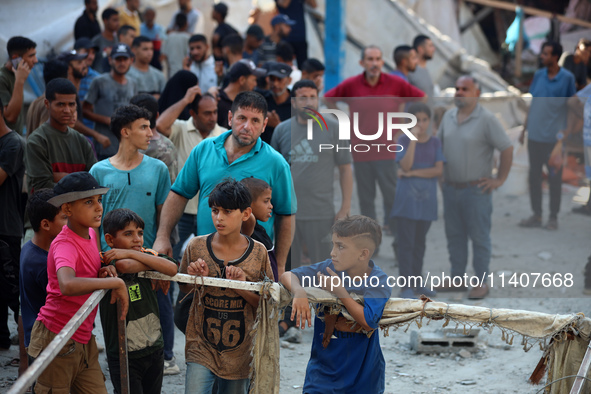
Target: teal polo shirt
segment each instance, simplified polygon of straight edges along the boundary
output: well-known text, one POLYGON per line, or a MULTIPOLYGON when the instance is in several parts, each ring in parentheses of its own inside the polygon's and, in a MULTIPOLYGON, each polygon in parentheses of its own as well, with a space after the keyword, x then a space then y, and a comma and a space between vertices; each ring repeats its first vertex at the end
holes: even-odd
POLYGON ((562 67, 553 79, 549 79, 547 69, 544 67, 535 73, 530 89, 533 98, 531 102, 527 126, 529 140, 547 143, 555 143, 557 133, 566 127, 567 105, 568 98, 574 95, 576 91, 574 74, 562 67))
POLYGON ((170 190, 188 199, 193 198, 199 191, 199 198, 197 218, 197 235, 205 235, 216 231, 211 216, 211 211, 208 204, 208 197, 215 186, 226 178, 231 177, 238 181, 248 177, 254 177, 266 181, 272 188, 273 217, 266 222, 259 222, 265 229, 272 240, 275 214, 284 215, 291 215, 296 213, 296 199, 289 166, 283 156, 259 138, 250 152, 243 155, 230 164, 223 144, 231 134, 231 130, 215 138, 205 139, 192 150, 185 164, 176 179, 170 190))

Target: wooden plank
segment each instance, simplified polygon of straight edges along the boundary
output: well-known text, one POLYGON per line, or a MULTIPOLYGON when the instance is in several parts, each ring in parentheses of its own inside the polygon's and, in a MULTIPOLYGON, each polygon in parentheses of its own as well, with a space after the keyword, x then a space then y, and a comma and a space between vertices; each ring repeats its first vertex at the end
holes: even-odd
MULTIPOLYGON (((194 284, 228 288, 260 292, 264 282, 250 282, 233 280, 210 277, 198 277, 191 275, 179 273, 173 277, 154 271, 146 271, 138 273, 139 277, 151 279, 166 280, 189 284, 194 284)), ((280 299, 280 285, 277 283, 273 283, 270 292, 270 294, 274 300, 278 302, 280 299)))
MULTIPOLYGON (((524 6, 520 6, 524 11, 525 14, 543 17, 550 19, 555 16, 559 21, 588 28, 591 28, 591 22, 590 22, 576 18, 567 17, 563 15, 556 15, 548 11, 541 10, 533 7, 524 6)), ((514 12, 516 5, 514 4, 497 0, 464 0, 464 1, 505 10, 512 11, 514 12)))
POLYGON ((491 14, 493 13, 494 9, 490 7, 485 7, 477 12, 472 19, 471 19, 460 27, 460 34, 462 34, 472 27, 475 24, 480 22, 491 14))
POLYGON ((586 381, 583 377, 586 377, 590 366, 591 366, 591 342, 590 342, 579 369, 574 383, 571 389, 570 394, 584 394, 583 388, 586 381))
POLYGON ((118 338, 120 370, 120 383, 121 385, 120 390, 121 394, 129 394, 130 390, 129 381, 129 375, 128 354, 127 343, 126 320, 120 320, 121 312, 121 302, 118 298, 117 303, 117 310, 118 332, 118 338))
POLYGON ((21 394, 26 392, 28 388, 42 373, 62 349, 66 343, 98 304, 108 290, 97 290, 91 294, 87 300, 64 327, 54 339, 41 353, 34 362, 9 390, 7 394, 21 394))

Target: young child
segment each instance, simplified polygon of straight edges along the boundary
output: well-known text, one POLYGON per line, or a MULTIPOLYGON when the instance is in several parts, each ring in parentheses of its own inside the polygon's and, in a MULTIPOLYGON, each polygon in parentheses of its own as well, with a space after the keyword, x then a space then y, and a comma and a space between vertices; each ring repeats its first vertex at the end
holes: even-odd
MULTIPOLYGON (((211 393, 213 385, 217 382, 219 393, 248 393, 252 340, 251 334, 259 301, 259 295, 249 291, 215 287, 203 287, 195 294, 186 329, 186 361, 187 365, 185 393, 211 393)), ((254 241, 248 236, 241 234, 241 226, 250 216, 252 211, 250 194, 244 185, 231 179, 220 183, 212 190, 208 200, 211 209, 213 222, 217 231, 211 234, 193 238, 186 249, 180 271, 191 275, 206 276, 244 281, 261 281, 266 277, 273 279, 267 251, 262 244, 254 241)), ((180 289, 188 294, 192 289, 193 285, 185 285, 180 289)))
MULTIPOLYGON (((137 272, 148 270, 155 270, 170 276, 177 275, 177 264, 151 250, 143 248, 144 221, 134 212, 128 209, 116 209, 106 214, 103 221, 103 227, 107 244, 111 249, 103 254, 103 265, 114 265, 126 285, 130 297, 130 301, 126 324, 127 328, 128 359, 129 365, 129 381, 132 392, 151 393, 161 393, 164 362, 163 343, 157 298, 150 280, 138 277, 137 272)), ((100 312, 105 342, 110 375, 116 393, 120 393, 121 381, 118 347, 117 308, 108 302, 108 293, 100 303, 100 312)))
POLYGON ((273 206, 271 202, 272 194, 272 189, 270 185, 263 180, 252 177, 241 179, 240 183, 246 186, 250 193, 252 202, 251 204, 252 214, 248 221, 244 222, 242 229, 242 233, 248 235, 255 240, 260 242, 266 247, 269 257, 272 270, 275 278, 278 280, 278 276, 277 263, 274 251, 274 246, 273 242, 263 227, 257 221, 267 222, 272 215, 273 206))
POLYGON ((302 266, 282 275, 281 282, 294 295, 291 319, 304 330, 306 321, 311 325, 311 315, 309 301, 302 285, 321 287, 333 292, 340 300, 348 312, 355 320, 354 324, 348 322, 343 315, 327 315, 321 312, 321 317, 315 316, 311 357, 307 367, 303 392, 312 394, 335 393, 383 393, 385 388, 385 363, 379 343, 379 332, 375 332, 391 292, 387 282, 387 275, 370 259, 381 242, 382 234, 379 224, 373 219, 363 216, 352 216, 336 221, 332 229, 332 240, 333 246, 330 259, 310 266, 302 266), (364 305, 360 305, 349 296, 350 291, 364 297, 364 305), (336 275, 340 282, 330 279, 336 275), (331 283, 337 286, 331 288, 331 283))
POLYGON ((422 284, 420 280, 422 273, 423 261, 426 245, 426 236, 432 221, 437 220, 437 180, 442 174, 444 160, 441 142, 437 137, 431 136, 430 127, 431 110, 426 104, 417 102, 410 105, 407 111, 415 115, 417 119, 417 125, 412 131, 418 140, 411 140, 405 135, 400 138, 398 143, 405 148, 395 156, 400 167, 399 176, 391 216, 396 218, 396 238, 398 245, 399 276, 406 277, 406 286, 401 289, 400 298, 415 298, 423 294, 429 297, 435 297, 436 293, 422 284))
POLYGON ((50 246, 67 222, 67 217, 60 208, 48 203, 48 200, 54 197, 53 189, 40 189, 30 196, 26 207, 28 217, 34 232, 34 237, 23 246, 20 259, 20 280, 21 312, 24 334, 24 348, 28 347, 31 336, 31 331, 41 308, 45 303, 47 294, 46 289, 48 282, 47 263, 50 246))
MULTIPOLYGON (((94 228, 100 226, 103 209, 101 199, 108 189, 101 186, 88 172, 76 172, 63 177, 54 187, 54 197, 47 201, 57 207, 61 206, 68 219, 67 224, 51 244, 48 255, 47 268, 48 280, 46 301, 40 311, 32 329, 28 352, 31 357, 36 358, 56 336, 95 290, 112 289, 111 303, 121 300, 122 309, 121 320, 127 315, 128 301, 127 288, 121 278, 109 277, 115 270, 101 269, 100 257, 97 244, 97 237, 94 228)), ((51 392, 56 389, 66 392, 80 392, 107 393, 103 375, 98 360, 98 352, 95 339, 91 332, 96 313, 96 307, 83 322, 59 353, 39 377, 35 386, 35 392, 51 392)))
MULTIPOLYGON (((149 146, 150 140, 153 134, 150 125, 151 113, 146 109, 133 105, 126 105, 116 109, 111 118, 110 130, 119 139, 119 147, 117 152, 114 156, 96 163, 89 171, 99 183, 110 186, 110 191, 104 196, 104 207, 106 213, 118 208, 129 208, 138 214, 145 221, 144 236, 144 246, 152 248, 156 236, 157 226, 161 209, 170 189, 170 176, 166 165, 161 161, 141 153, 140 150, 146 150, 149 146)), ((165 375, 181 373, 173 354, 174 341, 174 331, 173 312, 171 299, 159 290, 157 294, 165 344, 165 375)), ((101 241, 102 250, 107 250, 108 246, 103 235, 101 241)), ((101 234, 105 233, 101 227, 101 234)))

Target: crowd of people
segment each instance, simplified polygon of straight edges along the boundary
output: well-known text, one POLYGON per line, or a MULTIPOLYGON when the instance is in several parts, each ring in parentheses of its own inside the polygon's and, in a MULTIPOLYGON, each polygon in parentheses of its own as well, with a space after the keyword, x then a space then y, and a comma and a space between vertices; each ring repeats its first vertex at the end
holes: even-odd
MULTIPOLYGON (((225 21, 229 11, 227 4, 215 3, 211 17, 217 24, 211 39, 194 31, 201 13, 184 0, 166 28, 156 23, 156 10, 142 7, 139 0, 127 0, 121 9, 105 8, 98 23, 97 0, 85 0, 85 10, 75 23, 73 49, 43 63, 44 93, 25 111, 23 87, 37 60, 35 41, 15 35, 6 43, 10 60, 0 68, 0 249, 3 261, 0 314, 0 348, 11 347, 7 310, 11 309, 21 331, 20 373, 40 355, 94 290, 109 290, 99 305, 109 371, 115 393, 121 388, 116 320, 126 320, 131 392, 160 393, 164 375, 181 373, 173 351, 175 324, 185 335, 186 393, 248 392, 253 328, 260 297, 254 292, 217 287, 181 285, 175 298, 170 282, 141 279, 136 273, 150 269, 172 276, 179 273, 254 282, 269 279, 282 283, 296 297, 277 327, 283 340, 301 342, 301 329, 312 321, 308 299, 302 287, 305 277, 374 277, 384 285, 386 276, 371 258, 379 253, 383 230, 392 236, 400 276, 409 279, 398 295, 404 298, 435 297, 438 293, 411 279, 423 276, 427 232, 437 216, 437 190, 441 186, 451 277, 464 277, 471 242, 474 274, 484 278, 490 272, 492 192, 505 182, 512 166, 513 146, 497 117, 479 103, 480 83, 474 76, 462 75, 455 83, 454 107, 435 120, 435 87, 426 65, 437 51, 430 37, 421 34, 411 43, 395 47, 392 56, 397 68, 392 74, 384 72, 384 51, 370 44, 361 51, 361 72, 324 92, 322 62, 307 56, 304 4, 315 8, 315 0, 276 0, 278 14, 271 19, 268 36, 260 25, 250 25, 243 35, 225 21), (330 109, 345 100, 352 114, 402 107, 417 120, 410 133, 395 136, 400 151, 381 150, 365 152, 352 148, 366 140, 356 130, 349 141, 339 139, 338 126, 330 115, 323 119, 326 130, 313 114, 320 110, 322 96, 330 109), (361 215, 350 216, 355 184, 361 215), (377 217, 377 186, 383 197, 383 217, 377 217), (335 207, 335 173, 341 198, 335 207)), ((547 166, 551 208, 545 229, 557 230, 561 195, 562 141, 583 128, 586 144, 591 140, 587 99, 591 93, 579 69, 590 60, 591 43, 581 40, 572 56, 562 56, 560 43, 545 42, 540 56, 543 67, 535 74, 530 90, 533 97, 555 97, 555 101, 533 101, 521 140, 527 135, 530 166, 529 186, 533 215, 518 224, 523 227, 542 227, 542 167, 547 166)), ((306 372, 304 392, 326 392, 328 387, 349 392, 383 392, 385 363, 375 331, 391 289, 387 286, 328 286, 323 284, 341 300, 356 324, 321 310, 315 320, 311 359, 306 372), (349 291, 366 297, 364 306, 352 301, 349 291)), ((93 331, 96 308, 36 381, 35 393, 66 387, 72 392, 106 392, 93 331)), ((486 281, 468 291, 468 298, 481 300, 490 292, 486 281)), ((468 283, 444 282, 436 291, 467 291, 468 283)), ((359 119, 360 133, 376 130, 375 118, 359 119)), ((376 138, 376 145, 393 143, 388 132, 376 138)), ((576 212, 591 215, 589 202, 576 212)))

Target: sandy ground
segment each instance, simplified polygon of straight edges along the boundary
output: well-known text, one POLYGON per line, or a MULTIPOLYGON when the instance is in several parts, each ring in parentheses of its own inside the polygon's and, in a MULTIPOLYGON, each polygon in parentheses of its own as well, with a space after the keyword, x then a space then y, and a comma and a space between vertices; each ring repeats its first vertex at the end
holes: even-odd
MULTIPOLYGON (((539 229, 523 230, 516 225, 519 220, 529 215, 529 199, 527 195, 512 198, 495 191, 492 234, 493 254, 491 269, 496 272, 517 273, 546 272, 551 273, 573 273, 575 286, 567 293, 558 289, 493 288, 489 297, 479 301, 470 301, 461 293, 445 293, 436 298, 441 301, 491 307, 500 307, 563 314, 581 312, 591 315, 590 298, 583 296, 583 269, 590 252, 591 218, 571 213, 577 189, 566 185, 563 189, 562 213, 559 218, 560 229, 556 232, 539 229)), ((479 336, 480 341, 474 352, 462 356, 456 353, 427 355, 417 354, 410 349, 410 333, 419 328, 412 324, 406 332, 406 327, 390 331, 388 338, 381 333, 380 341, 386 362, 386 393, 534 393, 542 387, 528 385, 527 380, 542 355, 537 346, 525 353, 517 337, 511 347, 501 340, 501 332, 497 328, 492 334, 482 331, 479 336)), ((305 329, 302 344, 284 344, 281 350, 281 393, 301 393, 312 339, 312 329, 305 329)), ((440 210, 440 219, 433 224, 428 235, 428 244, 425 260, 425 269, 434 273, 449 270, 443 223, 440 210)), ((175 339, 175 354, 182 371, 180 375, 165 377, 162 393, 184 393, 184 337, 178 330, 175 339)), ((9 351, 0 351, 0 392, 5 392, 17 376, 17 367, 3 366, 19 353, 14 345, 9 351)), ((389 275, 398 275, 391 248, 387 247, 392 239, 386 236, 380 254, 375 260, 389 275)), ((440 321, 424 325, 420 332, 432 332, 440 326, 440 321)), ((104 353, 99 356, 104 372, 108 376, 104 353)), ((99 339, 103 336, 97 323, 96 335, 99 339)), ((543 206, 547 208, 548 196, 545 192, 543 206)), ((107 387, 112 393, 112 387, 107 377, 107 387)), ((588 188, 578 192, 588 193, 588 188)), ((13 324, 10 329, 17 332, 13 324)))

